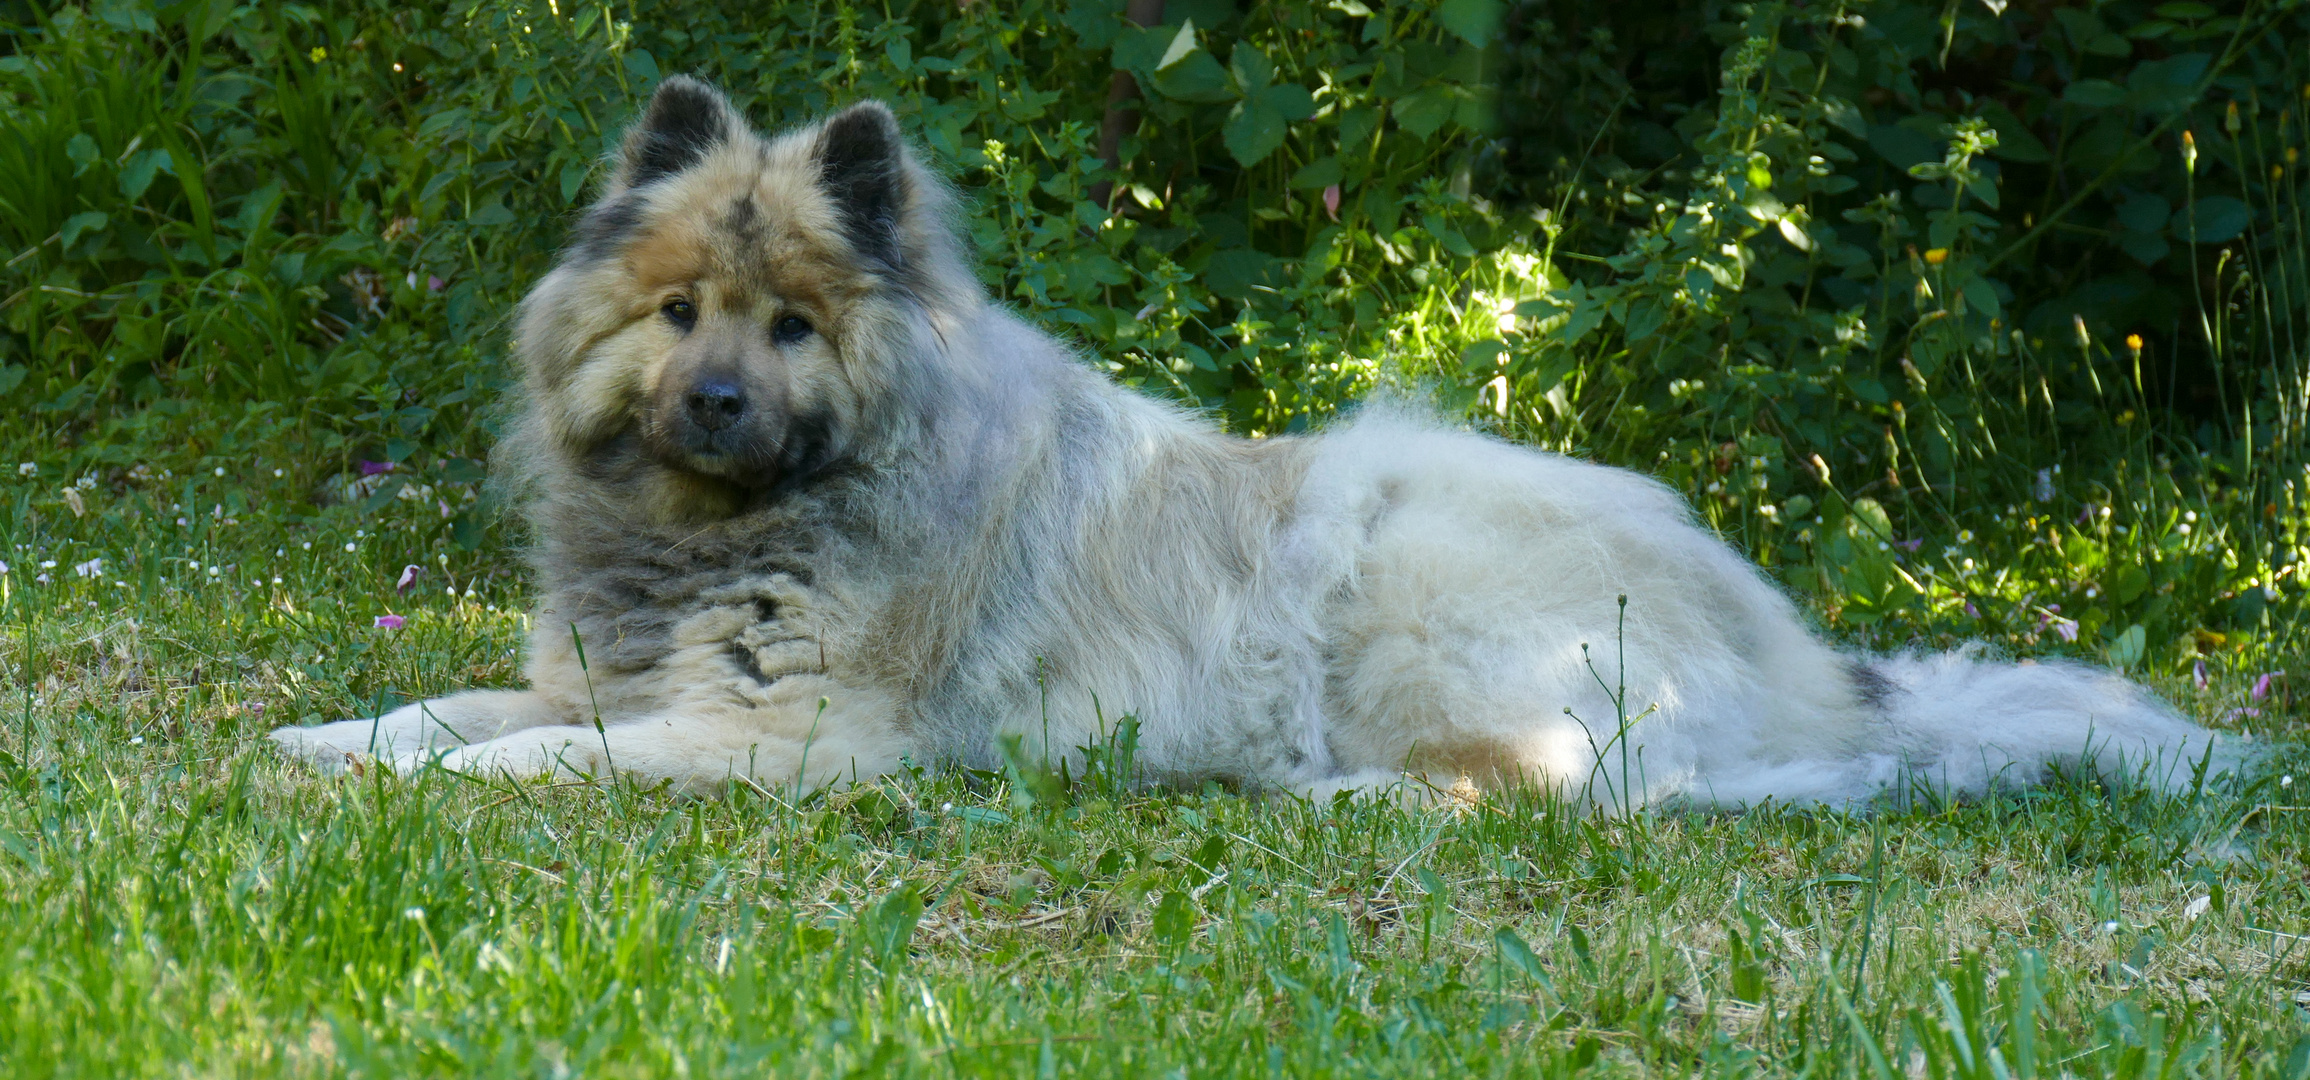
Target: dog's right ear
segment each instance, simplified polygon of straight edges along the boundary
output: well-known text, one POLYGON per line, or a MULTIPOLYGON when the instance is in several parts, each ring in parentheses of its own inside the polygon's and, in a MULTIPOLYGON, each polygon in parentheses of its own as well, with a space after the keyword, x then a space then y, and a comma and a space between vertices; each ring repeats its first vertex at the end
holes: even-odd
POLYGON ((612 192, 638 187, 686 170, 715 148, 738 137, 745 129, 743 120, 721 94, 704 81, 679 74, 662 82, 641 119, 628 130, 611 186, 612 192))

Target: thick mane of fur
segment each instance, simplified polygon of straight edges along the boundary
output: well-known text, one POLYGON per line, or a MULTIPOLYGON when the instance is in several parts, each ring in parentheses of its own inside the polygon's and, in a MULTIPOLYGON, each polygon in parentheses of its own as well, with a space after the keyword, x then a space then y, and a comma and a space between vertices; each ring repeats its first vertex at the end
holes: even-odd
POLYGON ((518 326, 525 414, 498 456, 526 494, 540 595, 526 691, 459 694, 378 719, 276 733, 314 758, 364 751, 465 769, 615 769, 697 785, 836 783, 943 757, 991 765, 1009 738, 1055 759, 1099 742, 1132 715, 1149 779, 1319 792, 1421 779, 1426 785, 1536 783, 1615 807, 1648 803, 1861 802, 1913 780, 1960 792, 2028 781, 2065 760, 2178 788, 2196 759, 2234 768, 2240 754, 2121 678, 2070 664, 2010 665, 1977 654, 1855 659, 1819 641, 1787 598, 1652 480, 1446 428, 1416 410, 1375 404, 1317 436, 1246 441, 1100 377, 1062 345, 986 299, 960 251, 945 187, 907 151, 889 111, 871 103, 776 138, 757 136, 703 83, 671 79, 626 141, 614 178, 561 262, 524 301, 518 326))

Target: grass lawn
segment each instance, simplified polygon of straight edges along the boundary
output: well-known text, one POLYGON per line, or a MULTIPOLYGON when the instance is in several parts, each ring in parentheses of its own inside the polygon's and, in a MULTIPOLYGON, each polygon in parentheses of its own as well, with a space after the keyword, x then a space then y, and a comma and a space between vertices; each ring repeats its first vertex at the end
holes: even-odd
MULTIPOLYGON (((2310 1070, 2310 809, 2295 744, 2254 788, 2174 801, 2066 782, 2016 797, 1863 816, 1792 810, 1600 820, 1526 794, 1450 810, 1133 790, 1109 780, 943 772, 831 796, 744 790, 702 801, 620 786, 486 783, 437 774, 320 776, 280 759, 258 736, 279 721, 353 716, 413 695, 516 679, 522 588, 504 553, 433 543, 448 488, 366 517, 320 509, 262 458, 183 479, 164 473, 74 489, 86 517, 72 515, 54 476, 21 478, 8 498, 0 661, 0 1073, 10 1076, 771 1075, 1520 1076, 1585 1069, 1650 1074, 2305 1076, 2310 1070)), ((2195 712, 2286 734, 2302 722, 2284 696, 2184 682, 2166 688, 2195 712)))

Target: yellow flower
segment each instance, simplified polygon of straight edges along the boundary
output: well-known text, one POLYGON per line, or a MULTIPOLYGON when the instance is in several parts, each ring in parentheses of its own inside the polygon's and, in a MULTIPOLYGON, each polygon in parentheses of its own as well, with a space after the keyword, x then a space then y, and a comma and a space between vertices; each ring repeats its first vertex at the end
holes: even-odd
POLYGON ((2143 346, 2143 340, 2139 334, 2128 334, 2125 340, 2129 349, 2135 352, 2139 352, 2143 346))
POLYGON ((1949 253, 1947 248, 1934 248, 1926 251, 1923 257, 1928 264, 1938 266, 1945 262, 1949 253))
POLYGON ((323 62, 327 57, 327 52, 325 48, 317 46, 309 52, 309 58, 311 62, 317 64, 323 62))

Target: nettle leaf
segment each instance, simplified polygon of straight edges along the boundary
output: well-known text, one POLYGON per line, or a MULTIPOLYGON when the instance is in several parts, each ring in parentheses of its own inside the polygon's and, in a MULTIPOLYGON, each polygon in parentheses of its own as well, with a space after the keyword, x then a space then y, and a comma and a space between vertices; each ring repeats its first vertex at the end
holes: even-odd
POLYGON ((1271 60, 1260 50, 1247 42, 1237 44, 1231 55, 1230 69, 1243 93, 1250 95, 1266 87, 1274 80, 1274 66, 1271 60))
POLYGON ((1438 10, 1439 21, 1449 30, 1478 48, 1486 47, 1499 35, 1506 6, 1499 0, 1445 0, 1438 10))
POLYGON ((2156 264, 2170 252, 2170 245, 2161 233, 2129 231, 2120 234, 2119 247, 2129 255, 2146 266, 2156 264))
POLYGON ((1311 92, 1296 83, 1286 83, 1266 88, 1261 95, 1264 101, 1287 119, 1294 122, 1307 120, 1314 114, 1315 106, 1311 92))
POLYGON ((2242 200, 2224 195, 2202 198, 2192 205, 2190 226, 2193 231, 2192 238, 2199 243, 2221 243, 2235 238, 2243 232, 2252 219, 2251 210, 2242 200))
POLYGON ((2154 194, 2137 194, 2128 198, 2119 207, 2117 215, 2120 221, 2127 229, 2145 233, 2155 233, 2163 229, 2171 214, 2171 207, 2167 200, 2154 194))
POLYGON ((1292 83, 1265 88, 1247 97, 1232 110, 1223 128, 1223 142, 1239 163, 1247 167, 1262 161, 1282 145, 1291 121, 1307 119, 1313 112, 1312 96, 1302 87, 1292 83))
POLYGON ((165 149, 154 148, 145 150, 133 156, 119 174, 120 187, 124 197, 132 202, 142 197, 158 172, 169 170, 168 154, 165 149))
POLYGON ((1448 87, 1432 86, 1400 99, 1391 107, 1391 113, 1402 127, 1417 137, 1424 139, 1434 134, 1452 114, 1455 103, 1448 87))
POLYGON ((1158 61, 1152 82, 1156 91, 1171 99, 1185 102, 1213 104, 1231 100, 1237 96, 1230 86, 1227 74, 1212 55, 1198 44, 1192 19, 1184 22, 1158 61))
POLYGON ((1248 167, 1256 164, 1282 145, 1288 124, 1281 114, 1256 97, 1239 103, 1230 113, 1222 131, 1223 141, 1232 156, 1241 164, 1248 167))
POLYGON ((89 211, 70 216, 63 224, 60 231, 61 250, 69 251, 77 240, 83 235, 100 232, 106 228, 109 220, 105 212, 89 211))
POLYGON ((1490 339, 1472 343, 1461 350, 1459 360, 1462 369, 1471 373, 1489 373, 1497 367, 1501 358, 1508 352, 1507 346, 1499 341, 1490 339))
POLYGON ((1343 174, 1341 164, 1335 155, 1325 155, 1296 170, 1288 182, 1288 187, 1294 190, 1312 190, 1324 188, 1341 182, 1343 174))
POLYGON ((74 177, 82 175, 99 158, 99 150, 93 138, 84 132, 73 135, 67 142, 65 149, 67 158, 75 164, 74 177))
POLYGON ((2113 107, 2125 103, 2127 95, 2123 88, 2108 80, 2088 78, 2071 82, 2063 92, 2063 100, 2073 104, 2096 108, 2113 107))

